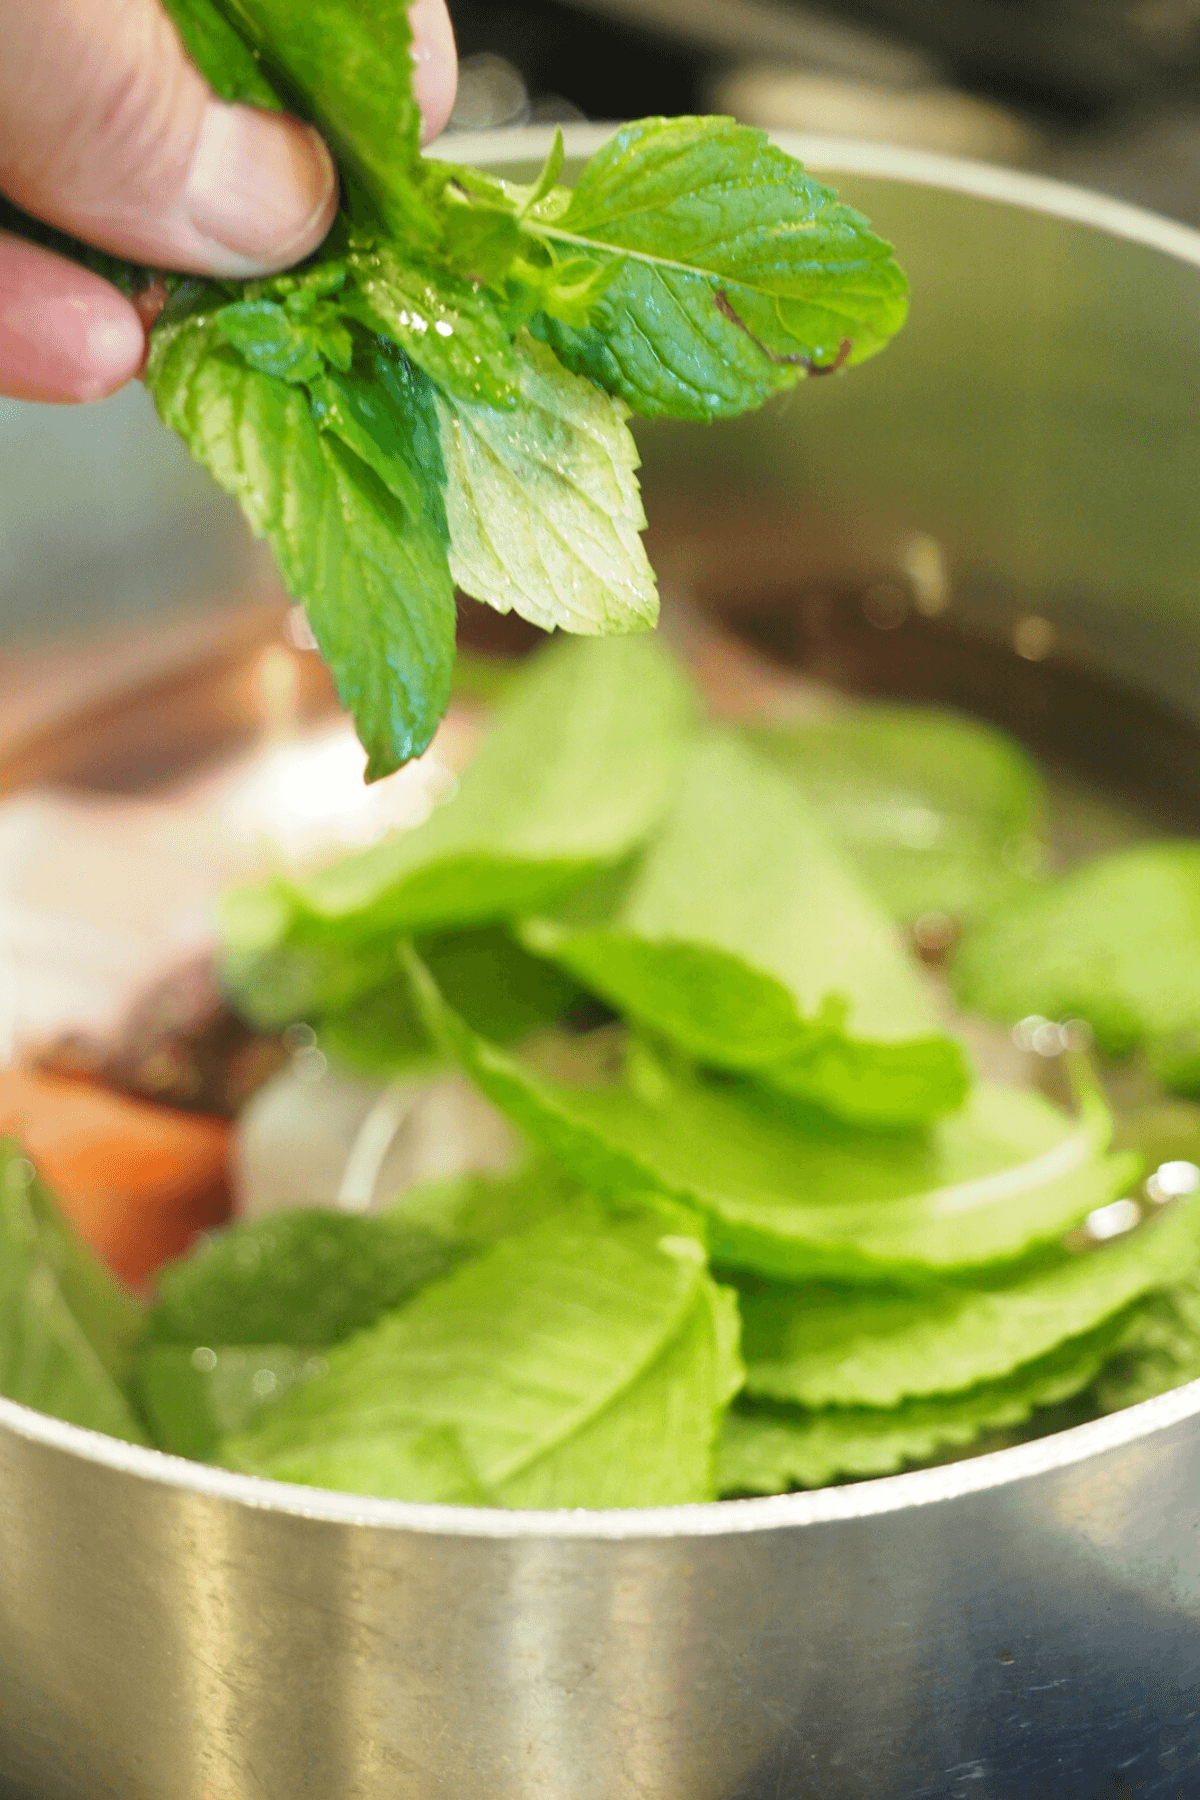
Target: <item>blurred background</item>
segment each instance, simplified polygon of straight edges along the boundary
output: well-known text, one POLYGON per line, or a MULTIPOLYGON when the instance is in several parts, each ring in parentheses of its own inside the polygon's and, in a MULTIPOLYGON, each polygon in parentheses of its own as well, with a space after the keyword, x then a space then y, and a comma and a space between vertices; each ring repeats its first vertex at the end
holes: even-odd
POLYGON ((867 138, 1030 167, 1077 181, 1200 225, 1200 0, 823 0, 819 7, 802 0, 450 0, 464 68, 455 126, 467 129, 549 119, 616 119, 662 112, 719 110, 763 126, 867 138))

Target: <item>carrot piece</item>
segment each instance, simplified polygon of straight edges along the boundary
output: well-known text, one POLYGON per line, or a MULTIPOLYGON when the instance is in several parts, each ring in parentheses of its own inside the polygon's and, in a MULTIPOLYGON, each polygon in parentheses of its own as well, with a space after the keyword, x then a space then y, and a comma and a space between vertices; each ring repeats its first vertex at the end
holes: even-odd
POLYGON ((82 1237, 122 1280, 140 1289, 158 1267, 185 1250, 196 1233, 227 1220, 231 1206, 226 1170, 231 1126, 227 1121, 188 1113, 124 1096, 90 1083, 19 1070, 0 1073, 0 1133, 15 1140, 42 1175, 82 1237))

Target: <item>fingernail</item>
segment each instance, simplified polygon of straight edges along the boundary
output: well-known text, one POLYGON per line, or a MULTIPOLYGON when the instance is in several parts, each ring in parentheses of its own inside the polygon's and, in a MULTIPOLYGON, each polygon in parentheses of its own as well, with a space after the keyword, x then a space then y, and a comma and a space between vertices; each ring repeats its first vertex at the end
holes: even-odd
POLYGON ((337 176, 329 151, 316 131, 290 116, 212 102, 205 113, 188 178, 185 203, 194 229, 247 266, 228 270, 236 274, 281 267, 314 249, 330 222, 336 202, 337 176))

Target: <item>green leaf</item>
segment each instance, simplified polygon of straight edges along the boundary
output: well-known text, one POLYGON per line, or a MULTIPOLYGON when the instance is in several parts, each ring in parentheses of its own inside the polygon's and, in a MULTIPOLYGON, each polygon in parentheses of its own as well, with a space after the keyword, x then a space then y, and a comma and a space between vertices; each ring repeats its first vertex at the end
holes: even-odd
MULTIPOLYGON (((289 1345, 207 1348, 193 1352, 175 1345, 151 1345, 140 1356, 136 1374, 137 1395, 159 1449, 200 1461, 218 1460, 224 1438, 251 1431, 294 1388, 327 1372, 325 1357, 289 1345)), ((395 1428, 382 1443, 373 1437, 340 1437, 328 1450, 319 1442, 298 1447, 292 1456, 283 1455, 272 1476, 317 1487, 334 1487, 425 1502, 484 1505, 489 1499, 465 1457, 457 1434, 450 1428, 395 1428)))
POLYGON ((66 1224, 50 1196, 15 1146, 0 1141, 0 1395, 62 1420, 133 1442, 147 1441, 118 1384, 127 1376, 140 1326, 137 1309, 66 1224))
POLYGON ((59 1208, 45 1183, 36 1177, 26 1182, 27 1165, 12 1162, 12 1150, 0 1141, 0 1182, 7 1178, 24 1187, 25 1200, 36 1227, 38 1253, 50 1267, 64 1301, 108 1375, 123 1388, 132 1367, 134 1354, 145 1330, 145 1310, 112 1275, 107 1267, 87 1246, 59 1208))
POLYGON ((495 1104, 584 1184, 602 1192, 654 1187, 700 1209, 708 1220, 713 1262, 784 1278, 876 1282, 927 1280, 930 1273, 1013 1262, 1035 1247, 1052 1244, 1089 1212, 1119 1196, 1138 1172, 1137 1156, 1104 1157, 1111 1121, 1097 1096, 1085 1094, 1079 1118, 1067 1119, 1035 1093, 980 1084, 964 1107, 924 1133, 889 1134, 854 1131, 738 1084, 666 1073, 651 1094, 626 1085, 574 1087, 548 1080, 466 1029, 446 1007, 427 973, 413 962, 413 982, 431 1029, 495 1104))
POLYGON ((368 753, 368 780, 385 774, 427 747, 448 700, 454 641, 454 599, 441 528, 440 502, 433 500, 421 517, 406 513, 376 474, 331 433, 317 430, 304 391, 250 369, 223 341, 214 315, 220 304, 216 291, 192 285, 177 294, 169 319, 154 332, 146 380, 162 419, 180 434, 222 487, 238 500, 255 534, 268 537, 286 587, 308 608, 310 623, 368 753))
POLYGON ((349 260, 358 291, 343 298, 346 311, 371 330, 389 337, 447 393, 467 403, 481 403, 510 412, 516 403, 519 370, 511 341, 491 300, 464 278, 415 263, 396 244, 382 243, 367 251, 353 251, 349 260))
POLYGON ((703 1247, 687 1231, 686 1220, 654 1208, 614 1215, 582 1199, 568 1219, 555 1218, 495 1247, 380 1325, 328 1353, 329 1373, 291 1391, 251 1432, 226 1442, 222 1459, 240 1470, 295 1478, 317 1446, 324 1481, 392 1494, 398 1488, 391 1447, 397 1433, 422 1425, 455 1429, 486 1490, 501 1505, 543 1507, 650 1505, 711 1498, 714 1431, 737 1382, 729 1304, 706 1274, 703 1247), (366 1439, 379 1447, 374 1460, 359 1453, 366 1439), (350 1452, 350 1469, 338 1466, 343 1442, 350 1452))
POLYGON ((247 1429, 265 1409, 279 1400, 291 1387, 324 1371, 324 1359, 310 1350, 288 1344, 216 1348, 168 1343, 147 1345, 137 1359, 133 1387, 157 1449, 203 1462, 213 1459, 224 1436, 247 1429))
POLYGON ((532 1156, 513 1172, 500 1177, 469 1173, 427 1180, 405 1191, 393 1202, 388 1214, 413 1229, 427 1232, 471 1255, 503 1238, 515 1236, 552 1217, 570 1210, 581 1198, 580 1184, 550 1159, 532 1156))
POLYGON ((524 198, 520 210, 522 216, 535 212, 540 205, 554 190, 565 161, 565 148, 561 127, 556 127, 554 140, 539 175, 524 198))
POLYGON ((304 525, 304 544, 316 559, 310 592, 299 562, 293 562, 294 593, 305 602, 310 625, 369 756, 364 778, 369 782, 390 773, 428 748, 448 702, 454 650, 454 598, 436 504, 417 520, 405 513, 369 468, 327 433, 317 439, 325 467, 321 506, 304 519, 304 501, 295 523, 304 525))
POLYGON ((719 1490, 726 1495, 769 1494, 797 1488, 820 1488, 839 1478, 878 1476, 941 1457, 948 1450, 965 1450, 985 1433, 1020 1426, 1040 1409, 1059 1405, 1084 1391, 1121 1342, 1124 1322, 1077 1340, 1005 1380, 984 1384, 959 1394, 907 1401, 893 1408, 833 1408, 808 1414, 793 1409, 739 1408, 726 1418, 719 1454, 719 1490))
POLYGON ((227 977, 242 1006, 263 1024, 329 1010, 394 980, 396 947, 404 934, 498 921, 535 906, 625 858, 651 831, 671 797, 691 727, 693 701, 683 678, 652 638, 617 638, 598 644, 569 639, 540 653, 514 681, 497 710, 491 734, 461 778, 458 796, 420 827, 329 866, 301 883, 276 879, 226 896, 221 909, 227 977))
POLYGON ((954 991, 964 1006, 1008 1023, 1036 1013, 1052 1019, 1082 1017, 1093 1027, 1099 1047, 1114 1057, 1147 1045, 1172 1086, 1200 1094, 1200 844, 1164 841, 1118 852, 1076 869, 1043 890, 1013 901, 980 923, 963 941, 953 968, 954 991))
POLYGON ((391 1212, 366 1217, 306 1207, 232 1225, 165 1270, 147 1320, 151 1340, 185 1346, 294 1344, 305 1348, 336 1343, 401 1304, 425 1284, 447 1274, 459 1259, 445 1240, 391 1212))
POLYGON ((495 1505, 462 1447, 461 1434, 451 1427, 419 1426, 389 1426, 384 1432, 343 1432, 328 1441, 303 1442, 277 1453, 264 1473, 275 1479, 314 1487, 422 1503, 467 1506, 495 1505))
POLYGON ((530 187, 506 182, 482 170, 424 160, 431 182, 442 184, 439 197, 442 234, 437 261, 472 283, 487 287, 509 332, 513 334, 539 312, 582 329, 590 323, 595 304, 616 278, 624 259, 610 256, 598 264, 591 255, 565 255, 531 233, 528 222, 538 225, 557 218, 570 202, 570 190, 552 185, 561 159, 561 147, 552 148, 540 180, 530 187))
POLYGON ((982 1291, 944 1286, 919 1294, 874 1294, 825 1288, 791 1289, 775 1286, 743 1293, 742 1305, 748 1394, 817 1408, 831 1405, 888 1407, 907 1397, 950 1392, 997 1380, 1055 1350, 1065 1340, 1087 1335, 1153 1291, 1167 1288, 1200 1259, 1200 1202, 1178 1200, 1167 1213, 1098 1249, 1069 1252, 1049 1265, 982 1291))
POLYGON ((676 804, 606 921, 575 925, 590 896, 522 929, 530 948, 554 958, 612 1005, 674 1040, 703 1063, 747 1074, 853 1121, 894 1125, 920 1121, 962 1103, 968 1073, 960 1046, 937 1030, 931 1003, 892 926, 861 887, 785 775, 733 738, 713 736, 693 754, 676 804))
POLYGON ((307 382, 314 419, 320 428, 333 433, 376 474, 413 520, 425 519, 438 537, 449 543, 440 486, 444 478, 437 424, 429 384, 405 361, 376 343, 356 346, 354 366, 346 372, 329 369, 307 382))
POLYGON ((494 284, 502 279, 521 250, 523 242, 521 227, 513 207, 501 190, 488 200, 477 199, 462 190, 459 169, 447 166, 447 184, 442 195, 444 206, 442 215, 443 235, 439 250, 439 259, 452 272, 473 285, 494 284))
POLYGON ((165 9, 173 20, 186 52, 221 99, 231 103, 243 103, 270 110, 280 109, 286 104, 278 90, 267 78, 256 55, 228 21, 215 0, 164 0, 165 9))
POLYGON ((491 707, 498 703, 511 686, 513 678, 519 671, 521 664, 519 658, 460 648, 455 667, 453 692, 455 697, 480 705, 491 707))
POLYGON ((326 307, 325 314, 297 320, 275 301, 263 298, 225 306, 214 316, 218 332, 257 372, 290 382, 311 381, 322 374, 328 361, 343 371, 350 367, 353 345, 348 331, 326 307))
POLYGON ((974 719, 941 709, 874 704, 850 708, 815 722, 752 728, 744 734, 756 749, 792 779, 874 898, 894 919, 907 924, 926 912, 941 911, 955 917, 981 911, 1028 885, 1044 859, 1045 799, 1041 776, 1029 756, 1002 733, 974 719))
POLYGON ((437 398, 447 479, 446 502, 451 541, 451 566, 459 587, 503 613, 513 611, 548 630, 556 626, 581 634, 647 629, 657 619, 657 590, 639 533, 645 524, 635 472, 639 462, 623 406, 563 369, 549 350, 525 335, 513 348, 519 406, 515 414, 484 405, 467 405, 449 392, 437 398))
MULTIPOLYGON (((578 986, 558 969, 523 950, 504 927, 486 926, 419 941, 420 953, 450 1003, 473 1028, 501 1043, 522 1037, 535 1028, 555 1022, 580 995, 578 986)), ((410 983, 395 963, 397 980, 352 1002, 348 1007, 319 1019, 319 1042, 327 1052, 364 1070, 386 1074, 436 1054, 412 994, 410 983)))
POLYGON ((365 219, 381 218, 395 234, 414 242, 435 237, 436 220, 422 189, 419 153, 421 121, 412 83, 412 37, 406 7, 395 0, 310 0, 300 9, 289 0, 222 0, 222 5, 273 78, 281 83, 293 109, 317 123, 336 154, 353 216, 365 219))
POLYGON ((1185 1279, 1141 1308, 1120 1354, 1103 1370, 1094 1390, 1101 1411, 1114 1412, 1200 1378, 1200 1271, 1192 1268, 1185 1279))
POLYGON ((848 361, 859 362, 883 347, 905 319, 907 286, 885 243, 872 235, 865 221, 758 131, 721 118, 648 119, 625 126, 588 163, 565 210, 553 219, 526 218, 526 228, 563 255, 586 255, 599 264, 619 255, 623 264, 585 330, 545 318, 536 327, 569 367, 623 398, 636 412, 704 420, 742 413, 812 369, 835 365, 849 339, 848 361))

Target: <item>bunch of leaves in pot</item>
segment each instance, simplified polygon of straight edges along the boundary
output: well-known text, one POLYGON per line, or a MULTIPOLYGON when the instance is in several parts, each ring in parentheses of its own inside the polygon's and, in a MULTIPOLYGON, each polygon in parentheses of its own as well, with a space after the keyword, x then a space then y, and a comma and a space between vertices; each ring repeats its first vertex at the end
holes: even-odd
MULTIPOLYGON (((1154 1350, 1169 1292, 1196 1263, 1200 1212, 1190 1204, 1097 1251, 1063 1243, 1087 1215, 1124 1195, 1139 1170, 1136 1156, 1107 1153, 1112 1121, 1083 1070, 1074 1117, 1032 1092, 969 1080, 958 1044, 938 1029, 920 978, 881 906, 899 899, 886 879, 874 900, 837 847, 845 809, 814 789, 807 744, 709 728, 696 721, 680 677, 655 642, 557 645, 513 679, 458 797, 433 822, 303 879, 279 879, 229 898, 229 971, 245 1003, 276 1025, 306 1008, 328 1046, 368 1043, 377 1067, 401 1069, 441 1048, 574 1185, 562 1219, 593 1195, 618 1208, 645 1194, 688 1208, 720 1284, 735 1291, 744 1336, 745 1384, 726 1423, 712 1491, 748 1492, 880 1472, 1014 1428, 1086 1393, 1116 1358, 1154 1350), (573 993, 613 1008, 631 1034, 620 1072, 552 1073, 521 1032, 569 1007, 573 993), (474 980, 466 947, 486 938, 497 983, 474 980), (544 722, 538 756, 528 749, 532 716, 544 722), (546 987, 551 968, 575 986, 546 987)), ((385 1448, 411 1403, 411 1344, 389 1331, 340 1352, 336 1386, 314 1384, 218 1452, 241 1467, 309 1479, 411 1483, 385 1448), (321 1448, 335 1431, 346 1439, 342 1461, 321 1448)), ((1038 819, 1037 779, 1016 749, 978 727, 981 779, 946 803, 963 823, 912 890, 920 896, 1005 890, 1013 822, 1038 819), (962 885, 965 820, 996 813, 995 851, 972 851, 972 881, 962 885)), ((875 793, 913 719, 868 712, 879 747, 858 788, 875 793)), ((932 746, 959 748, 965 727, 930 713, 917 719, 932 746)), ((647 1451, 623 1491, 662 1497, 661 1471, 647 1451)), ((591 1330, 605 1337, 604 1300, 594 1294, 591 1330)), ((879 842, 891 842, 891 817, 877 818, 879 842)), ((912 806, 900 790, 884 812, 912 806)))
MULTIPOLYGON (((646 558, 629 411, 704 421, 739 414, 810 373, 863 360, 881 348, 905 319, 906 284, 888 249, 861 218, 758 132, 721 118, 648 119, 626 126, 586 166, 573 190, 559 185, 561 138, 529 188, 420 154, 407 18, 398 0, 166 0, 191 56, 224 99, 292 110, 320 126, 339 158, 344 204, 322 250, 294 272, 262 281, 179 281, 153 331, 146 381, 160 414, 270 542, 286 587, 302 603, 378 777, 425 749, 448 700, 454 652, 456 589, 542 625, 587 634, 647 630, 657 618, 656 584, 646 558)), ((132 290, 146 274, 69 243, 0 203, 0 222, 76 253, 132 290)))
MULTIPOLYGON (((507 1178, 459 1178, 408 1191, 370 1218, 305 1208, 237 1225, 167 1270, 144 1318, 104 1290, 23 1165, 0 1213, 0 1390, 71 1418, 247 1473, 400 1499, 495 1505, 616 1506, 702 1500, 879 1473, 1136 1400, 1199 1369, 1200 1200, 1188 1194, 1109 1242, 1077 1228, 1130 1192, 1144 1147, 1153 1165, 1195 1153, 1195 1108, 1139 1120, 1114 1154, 1109 1113, 1084 1066, 1071 1111, 1032 1091, 973 1079, 884 909, 902 898, 876 871, 874 899, 837 846, 848 809, 814 792, 801 748, 702 725, 684 680, 654 638, 553 644, 515 676, 457 795, 422 825, 301 879, 279 877, 228 900, 228 972, 248 1008, 275 1024, 306 1016, 328 1048, 367 1049, 376 1066, 418 1083, 417 1064, 455 1063, 526 1138, 527 1160, 507 1178)), ((977 745, 989 778, 939 800, 959 823, 910 891, 922 898, 1010 883, 1002 846, 1038 809, 1023 759, 997 734, 977 745)), ((878 752, 858 789, 877 795, 904 719, 874 716, 878 752)), ((960 727, 926 715, 928 747, 961 744, 960 727)), ((895 834, 872 800, 879 842, 895 834)), ((911 770, 893 805, 911 809, 911 770)))

